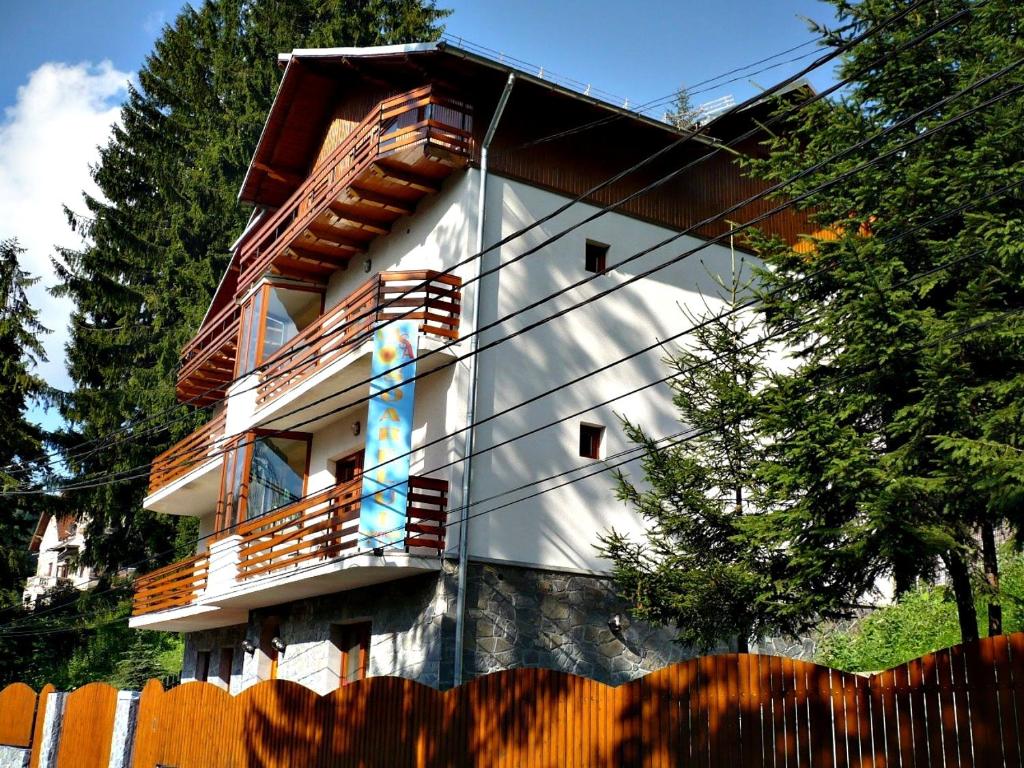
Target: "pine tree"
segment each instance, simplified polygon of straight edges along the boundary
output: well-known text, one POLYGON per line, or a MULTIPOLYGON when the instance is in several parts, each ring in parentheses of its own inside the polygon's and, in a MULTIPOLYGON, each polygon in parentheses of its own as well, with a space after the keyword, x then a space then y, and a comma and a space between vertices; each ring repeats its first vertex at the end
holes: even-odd
POLYGON ((749 640, 797 629, 774 586, 775 555, 759 547, 747 532, 747 516, 760 514, 759 492, 754 472, 758 446, 756 396, 771 374, 765 360, 769 350, 754 313, 739 308, 749 297, 749 285, 742 284, 743 265, 728 282, 716 276, 725 301, 705 302, 703 315, 687 313, 686 322, 696 328, 685 345, 665 360, 671 369, 672 400, 685 431, 679 440, 666 443, 627 418, 621 419, 626 436, 642 450, 643 479, 635 482, 620 470, 617 474, 617 497, 631 505, 650 526, 641 541, 612 530, 602 537, 602 554, 613 562, 616 583, 639 617, 675 627, 678 641, 707 650, 734 637, 740 650, 746 651, 749 640))
MULTIPOLYGON (((795 368, 764 393, 763 423, 768 451, 759 474, 778 513, 760 517, 758 536, 788 550, 787 569, 779 578, 783 593, 805 596, 805 612, 837 610, 870 590, 878 578, 893 578, 900 593, 942 570, 955 594, 963 640, 979 635, 970 587, 981 570, 987 571, 991 596, 990 631, 1000 631, 994 539, 998 531, 1020 533, 1024 378, 1024 222, 1019 185, 1001 193, 999 188, 1024 181, 1024 102, 1019 95, 980 106, 1024 81, 1020 66, 786 188, 788 196, 804 192, 974 106, 979 112, 807 200, 822 231, 810 250, 759 237, 753 243, 768 266, 761 276, 767 332, 781 332, 795 368), (965 212, 935 218, 963 204, 965 212)), ((786 178, 1017 62, 1024 53, 1024 5, 1008 0, 937 0, 914 11, 846 54, 837 75, 855 78, 839 101, 822 102, 801 112, 768 143, 769 157, 750 163, 754 175, 773 180, 786 178), (965 9, 970 11, 935 35, 903 51, 895 50, 930 26, 965 9)), ((831 1, 844 27, 829 38, 836 45, 907 6, 898 0, 831 1)))
POLYGON ((83 235, 85 247, 60 253, 58 291, 76 303, 67 360, 74 387, 60 409, 70 428, 61 437, 70 473, 77 477, 122 472, 125 481, 76 492, 77 507, 92 520, 86 561, 109 571, 149 555, 168 559, 175 535, 173 523, 141 508, 147 466, 154 455, 201 424, 204 414, 183 414, 167 430, 135 442, 110 441, 98 452, 74 459, 72 448, 175 405, 174 382, 181 347, 197 329, 228 260, 228 246, 239 233, 249 212, 235 198, 279 81, 276 53, 300 47, 370 45, 435 38, 444 15, 430 0, 359 0, 352 2, 301 0, 208 0, 196 9, 188 6, 162 32, 130 92, 110 141, 102 148, 94 176, 103 198, 86 196, 87 216, 68 215, 83 235))
MULTIPOLYGON (((20 265, 21 249, 14 239, 0 240, 0 377, 0 433, 4 434, 0 446, 0 487, 8 491, 31 481, 39 481, 43 472, 44 431, 26 418, 32 404, 50 402, 52 392, 33 369, 45 357, 39 336, 47 332, 38 320, 38 311, 28 302, 27 291, 38 279, 30 276, 20 265)), ((48 501, 47 497, 7 496, 4 513, 0 518, 0 607, 20 603, 24 578, 29 574, 28 544, 36 519, 48 501)))

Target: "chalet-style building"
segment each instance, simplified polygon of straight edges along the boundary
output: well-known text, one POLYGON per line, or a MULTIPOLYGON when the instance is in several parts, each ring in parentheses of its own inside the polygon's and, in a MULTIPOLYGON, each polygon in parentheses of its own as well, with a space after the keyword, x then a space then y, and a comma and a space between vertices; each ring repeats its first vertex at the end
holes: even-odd
MULTIPOLYGON (((732 254, 727 241, 627 285, 628 279, 729 229, 723 219, 620 268, 616 264, 764 188, 743 176, 727 150, 513 263, 514 256, 748 130, 767 108, 731 116, 710 133, 679 145, 547 222, 474 260, 469 258, 685 135, 664 124, 443 42, 377 48, 301 50, 280 56, 285 73, 239 196, 255 209, 197 334, 184 349, 177 387, 180 400, 213 407, 208 424, 154 461, 146 508, 199 518, 202 537, 195 556, 138 579, 131 626, 186 633, 185 679, 219 680, 234 691, 271 676, 292 679, 324 692, 365 675, 400 675, 438 686, 518 665, 553 667, 608 681, 626 680, 687 655, 669 631, 632 620, 594 546, 602 530, 641 531, 642 521, 614 497, 611 473, 594 471, 629 448, 616 415, 623 412, 661 436, 680 431, 670 399, 662 386, 612 400, 666 374, 661 348, 610 364, 687 326, 682 307, 698 309, 717 292, 708 271, 729 275, 732 254), (591 302, 500 344, 503 337, 589 297, 591 302), (534 308, 531 304, 588 276, 596 278, 534 308)), ((788 214, 769 223, 781 235, 794 240, 804 220, 788 214)), ((727 217, 743 222, 774 204, 762 200, 727 217)), ((739 151, 758 151, 751 139, 739 151)))
POLYGON ((86 524, 72 514, 56 514, 46 510, 40 516, 29 544, 29 552, 36 557, 35 574, 27 579, 23 594, 23 601, 26 606, 33 608, 40 596, 62 584, 66 584, 82 590, 92 587, 93 579, 92 569, 78 563, 77 557, 85 547, 86 524))

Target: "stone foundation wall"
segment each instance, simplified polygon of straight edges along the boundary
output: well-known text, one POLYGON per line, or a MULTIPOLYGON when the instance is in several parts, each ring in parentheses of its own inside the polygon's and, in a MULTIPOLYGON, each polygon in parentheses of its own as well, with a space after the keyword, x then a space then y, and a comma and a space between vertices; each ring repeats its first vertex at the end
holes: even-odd
MULTIPOLYGON (((565 671, 613 684, 625 682, 696 654, 675 642, 673 630, 634 620, 609 579, 506 565, 471 563, 467 578, 466 633, 463 654, 464 679, 515 667, 541 667, 565 671)), ((278 658, 277 677, 299 682, 323 694, 338 687, 338 653, 331 640, 332 626, 368 620, 371 626, 368 674, 401 676, 443 689, 453 685, 457 574, 456 564, 444 560, 441 571, 392 582, 252 611, 247 625, 193 633, 187 636, 183 679, 194 679, 197 652, 211 651, 211 678, 215 675, 219 649, 230 644, 235 650, 231 689, 234 693, 270 676, 270 659, 260 647, 266 622, 280 621, 277 633, 286 646, 278 658), (258 650, 247 654, 242 651, 242 640, 248 640, 258 650)))
POLYGON ((469 567, 467 597, 467 631, 463 660, 466 678, 514 667, 540 667, 562 670, 611 684, 622 683, 694 655, 692 651, 674 642, 672 630, 631 619, 626 603, 617 596, 612 582, 605 578, 510 566, 474 563, 469 567))

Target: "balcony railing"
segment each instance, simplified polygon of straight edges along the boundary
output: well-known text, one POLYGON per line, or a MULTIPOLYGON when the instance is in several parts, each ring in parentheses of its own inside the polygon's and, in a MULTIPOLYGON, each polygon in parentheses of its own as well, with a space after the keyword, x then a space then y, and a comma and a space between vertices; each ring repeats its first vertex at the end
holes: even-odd
POLYGON ((237 343, 240 308, 236 303, 232 302, 203 324, 198 333, 182 350, 176 390, 179 400, 187 400, 200 407, 211 404, 225 395, 227 386, 233 375, 237 343))
POLYGON ((208 456, 216 452, 225 437, 225 429, 226 411, 222 412, 206 424, 155 458, 151 467, 148 494, 152 494, 189 473, 205 462, 208 456))
MULTIPOLYGON (((380 102, 271 217, 240 248, 241 272, 238 283, 239 293, 244 292, 279 260, 302 261, 301 255, 285 253, 310 226, 346 193, 352 193, 355 206, 362 202, 379 211, 392 211, 392 219, 411 212, 409 197, 390 199, 368 189, 362 192, 351 189, 368 174, 417 193, 419 197, 440 188, 438 179, 409 173, 394 166, 403 161, 412 161, 415 156, 399 157, 414 149, 436 161, 433 165, 464 165, 473 154, 472 109, 467 103, 444 93, 434 86, 428 85, 380 102), (376 167, 381 161, 390 158, 396 163, 376 167)), ((328 241, 349 256, 365 249, 367 240, 352 242, 348 236, 328 241)), ((350 220, 355 228, 371 234, 386 232, 390 222, 350 220)), ((306 259, 308 270, 318 269, 317 259, 306 259)), ((327 264, 327 273, 340 266, 327 264)))
POLYGON ((191 604, 205 587, 208 573, 208 555, 203 553, 169 565, 138 578, 135 583, 132 614, 139 615, 181 607, 191 604))
MULTIPOLYGON (((277 572, 300 565, 309 565, 332 559, 360 544, 358 529, 362 480, 357 480, 337 486, 240 525, 235 532, 241 536, 238 571, 239 580, 249 579, 277 572)), ((429 550, 438 554, 444 549, 448 481, 422 477, 410 477, 405 544, 407 550, 429 550)))
POLYGON ((325 313, 276 352, 261 372, 257 396, 257 408, 285 393, 372 337, 373 330, 384 323, 400 318, 419 322, 421 332, 449 339, 458 339, 461 305, 461 278, 423 270, 415 271, 381 273, 354 291, 343 301, 325 313))

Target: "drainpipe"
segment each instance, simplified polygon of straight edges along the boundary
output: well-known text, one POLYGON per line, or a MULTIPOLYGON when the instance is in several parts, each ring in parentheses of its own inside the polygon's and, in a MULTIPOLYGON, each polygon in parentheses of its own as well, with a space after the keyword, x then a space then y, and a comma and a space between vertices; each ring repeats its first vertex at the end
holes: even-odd
MULTIPOLYGON (((478 382, 476 354, 479 337, 475 334, 470 340, 469 363, 469 388, 467 400, 466 421, 467 429, 464 444, 464 463, 461 500, 463 519, 459 527, 458 580, 456 606, 455 649, 453 684, 457 686, 462 683, 465 616, 465 599, 467 584, 469 532, 468 506, 470 494, 474 428, 478 382)), ((510 73, 499 99, 481 146, 479 178, 478 209, 475 251, 478 255, 483 251, 488 155, 489 148, 510 96, 515 80, 515 73, 510 73)), ((474 305, 473 330, 477 329, 479 318, 481 287, 480 277, 483 256, 476 259, 476 287, 474 305)))

